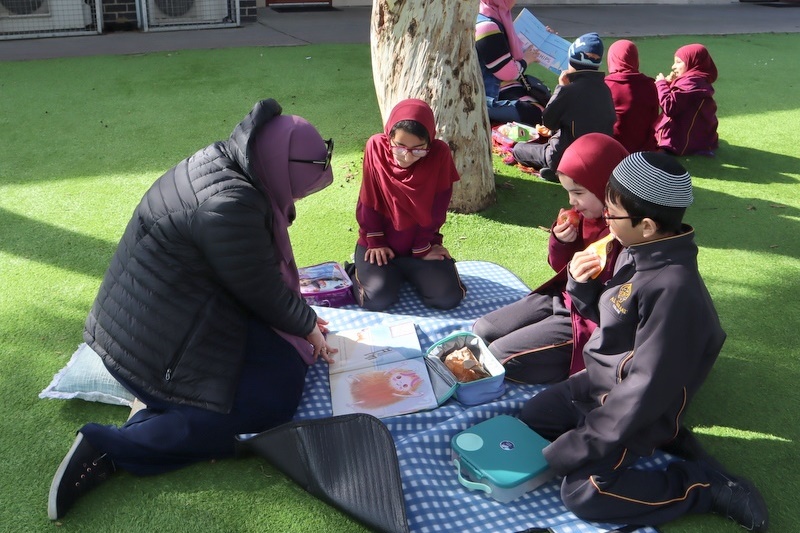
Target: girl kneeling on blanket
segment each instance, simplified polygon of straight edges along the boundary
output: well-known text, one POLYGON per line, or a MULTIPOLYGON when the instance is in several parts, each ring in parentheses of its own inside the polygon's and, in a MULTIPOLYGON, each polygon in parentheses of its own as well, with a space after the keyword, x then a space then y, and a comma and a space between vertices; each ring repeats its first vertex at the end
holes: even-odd
MULTIPOLYGON (((546 384, 559 382, 583 368, 582 348, 597 324, 575 312, 566 291, 567 267, 574 253, 607 236, 610 232, 603 217, 606 185, 613 169, 629 154, 620 143, 608 135, 597 133, 590 133, 580 137, 567 148, 557 168, 558 179, 568 193, 570 205, 579 214, 576 222, 561 217, 553 224, 549 240, 548 263, 557 273, 554 277, 522 299, 479 318, 473 326, 474 333, 483 338, 494 355, 504 365, 507 378, 521 383, 546 384)), ((610 279, 620 245, 614 240, 604 268, 599 275, 601 282, 610 279)))
POLYGON ((443 238, 440 232, 452 194, 452 184, 460 179, 454 164, 449 147, 444 141, 435 139, 435 122, 433 112, 426 102, 416 99, 406 99, 397 104, 391 112, 383 133, 373 135, 367 142, 364 155, 362 183, 356 212, 360 232, 355 252, 354 294, 359 305, 371 311, 382 311, 397 301, 400 288, 406 280, 413 284, 426 306, 449 310, 458 305, 467 291, 461 283, 453 259, 442 244, 443 238))

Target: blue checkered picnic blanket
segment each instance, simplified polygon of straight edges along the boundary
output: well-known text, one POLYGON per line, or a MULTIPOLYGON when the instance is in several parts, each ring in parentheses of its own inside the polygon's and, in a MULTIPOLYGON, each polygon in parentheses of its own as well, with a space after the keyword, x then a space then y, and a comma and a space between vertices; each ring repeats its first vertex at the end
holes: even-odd
MULTIPOLYGON (((591 523, 580 520, 565 508, 560 497, 560 479, 555 479, 509 503, 500 503, 481 493, 468 490, 459 483, 451 458, 450 441, 453 436, 477 423, 502 414, 517 415, 525 401, 544 387, 507 383, 506 393, 497 400, 479 406, 465 407, 452 398, 437 409, 383 419, 394 439, 399 461, 409 528, 415 533, 453 532, 515 532, 537 527, 548 528, 555 533, 598 533, 612 531, 619 525, 591 523)), ((412 288, 406 284, 398 301, 384 313, 369 312, 354 306, 339 308, 316 307, 317 314, 327 320, 332 331, 352 329, 409 318, 417 325, 422 350, 426 350, 436 341, 454 332, 467 331, 478 317, 517 300, 531 291, 518 277, 499 265, 483 261, 463 261, 457 263, 458 273, 468 290, 465 298, 457 308, 447 311, 431 309, 424 306, 412 288)), ((321 361, 309 368, 303 397, 295 419, 332 417, 327 365, 321 361)), ((668 461, 663 456, 643 461, 642 468, 660 468, 668 461)), ((656 532, 651 528, 639 528, 636 533, 656 532)))

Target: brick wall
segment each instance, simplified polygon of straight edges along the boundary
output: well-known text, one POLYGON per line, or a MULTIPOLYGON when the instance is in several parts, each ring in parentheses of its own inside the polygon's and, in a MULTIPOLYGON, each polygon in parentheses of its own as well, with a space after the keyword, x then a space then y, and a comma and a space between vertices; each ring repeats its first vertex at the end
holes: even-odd
POLYGON ((137 24, 136 5, 135 0, 102 0, 103 24, 104 31, 136 30, 138 26, 137 24))
POLYGON ((249 23, 253 23, 257 21, 257 0, 240 0, 241 24, 249 23))

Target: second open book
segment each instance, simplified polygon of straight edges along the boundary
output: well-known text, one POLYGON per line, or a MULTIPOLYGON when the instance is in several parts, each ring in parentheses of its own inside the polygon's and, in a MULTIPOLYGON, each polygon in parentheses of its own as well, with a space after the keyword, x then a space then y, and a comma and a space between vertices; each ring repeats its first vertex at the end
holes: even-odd
POLYGON ((514 22, 515 31, 522 41, 524 48, 535 47, 537 51, 537 62, 557 75, 568 68, 568 51, 570 43, 551 31, 543 24, 527 9, 522 9, 514 22))

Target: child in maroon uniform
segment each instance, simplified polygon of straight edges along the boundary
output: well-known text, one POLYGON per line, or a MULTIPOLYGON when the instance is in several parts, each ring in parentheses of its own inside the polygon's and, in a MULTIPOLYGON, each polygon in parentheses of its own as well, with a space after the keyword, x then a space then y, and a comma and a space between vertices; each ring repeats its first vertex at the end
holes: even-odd
POLYGON ((674 155, 705 155, 712 156, 718 147, 717 118, 716 114, 717 106, 713 97, 715 91, 712 85, 716 80, 718 73, 714 62, 706 48, 699 44, 691 44, 679 48, 675 53, 672 71, 666 76, 660 73, 656 76, 656 85, 662 115, 656 127, 656 139, 659 148, 674 155))
POLYGON ((407 99, 397 104, 391 112, 383 133, 374 135, 368 140, 364 156, 362 185, 356 210, 359 232, 355 255, 354 291, 358 304, 372 311, 381 311, 396 302, 400 288, 406 279, 415 286, 423 302, 430 307, 449 309, 458 305, 465 293, 449 251, 442 244, 443 238, 440 232, 452 194, 452 184, 459 180, 449 147, 444 141, 435 139, 435 121, 431 108, 423 100, 407 99))
POLYGON ((637 46, 629 40, 618 40, 609 47, 607 55, 608 73, 605 77, 605 82, 611 91, 617 118, 614 127, 614 137, 630 152, 656 150, 655 133, 655 126, 659 113, 658 95, 655 86, 655 80, 639 72, 639 56, 637 46))
MULTIPOLYGON (((514 381, 537 384, 559 382, 583 368, 582 347, 597 325, 573 310, 566 288, 566 267, 573 254, 609 234, 609 229, 602 218, 606 183, 613 169, 628 153, 622 145, 611 137, 600 133, 589 133, 579 138, 567 148, 557 170, 558 178, 569 196, 570 205, 577 213, 577 225, 568 220, 554 222, 548 244, 548 263, 557 273, 550 280, 522 299, 479 318, 473 326, 473 331, 487 342, 489 349, 505 367, 506 377, 514 381)), ((608 267, 598 278, 602 280, 611 278, 613 262, 620 248, 617 243, 609 255, 608 267)))

